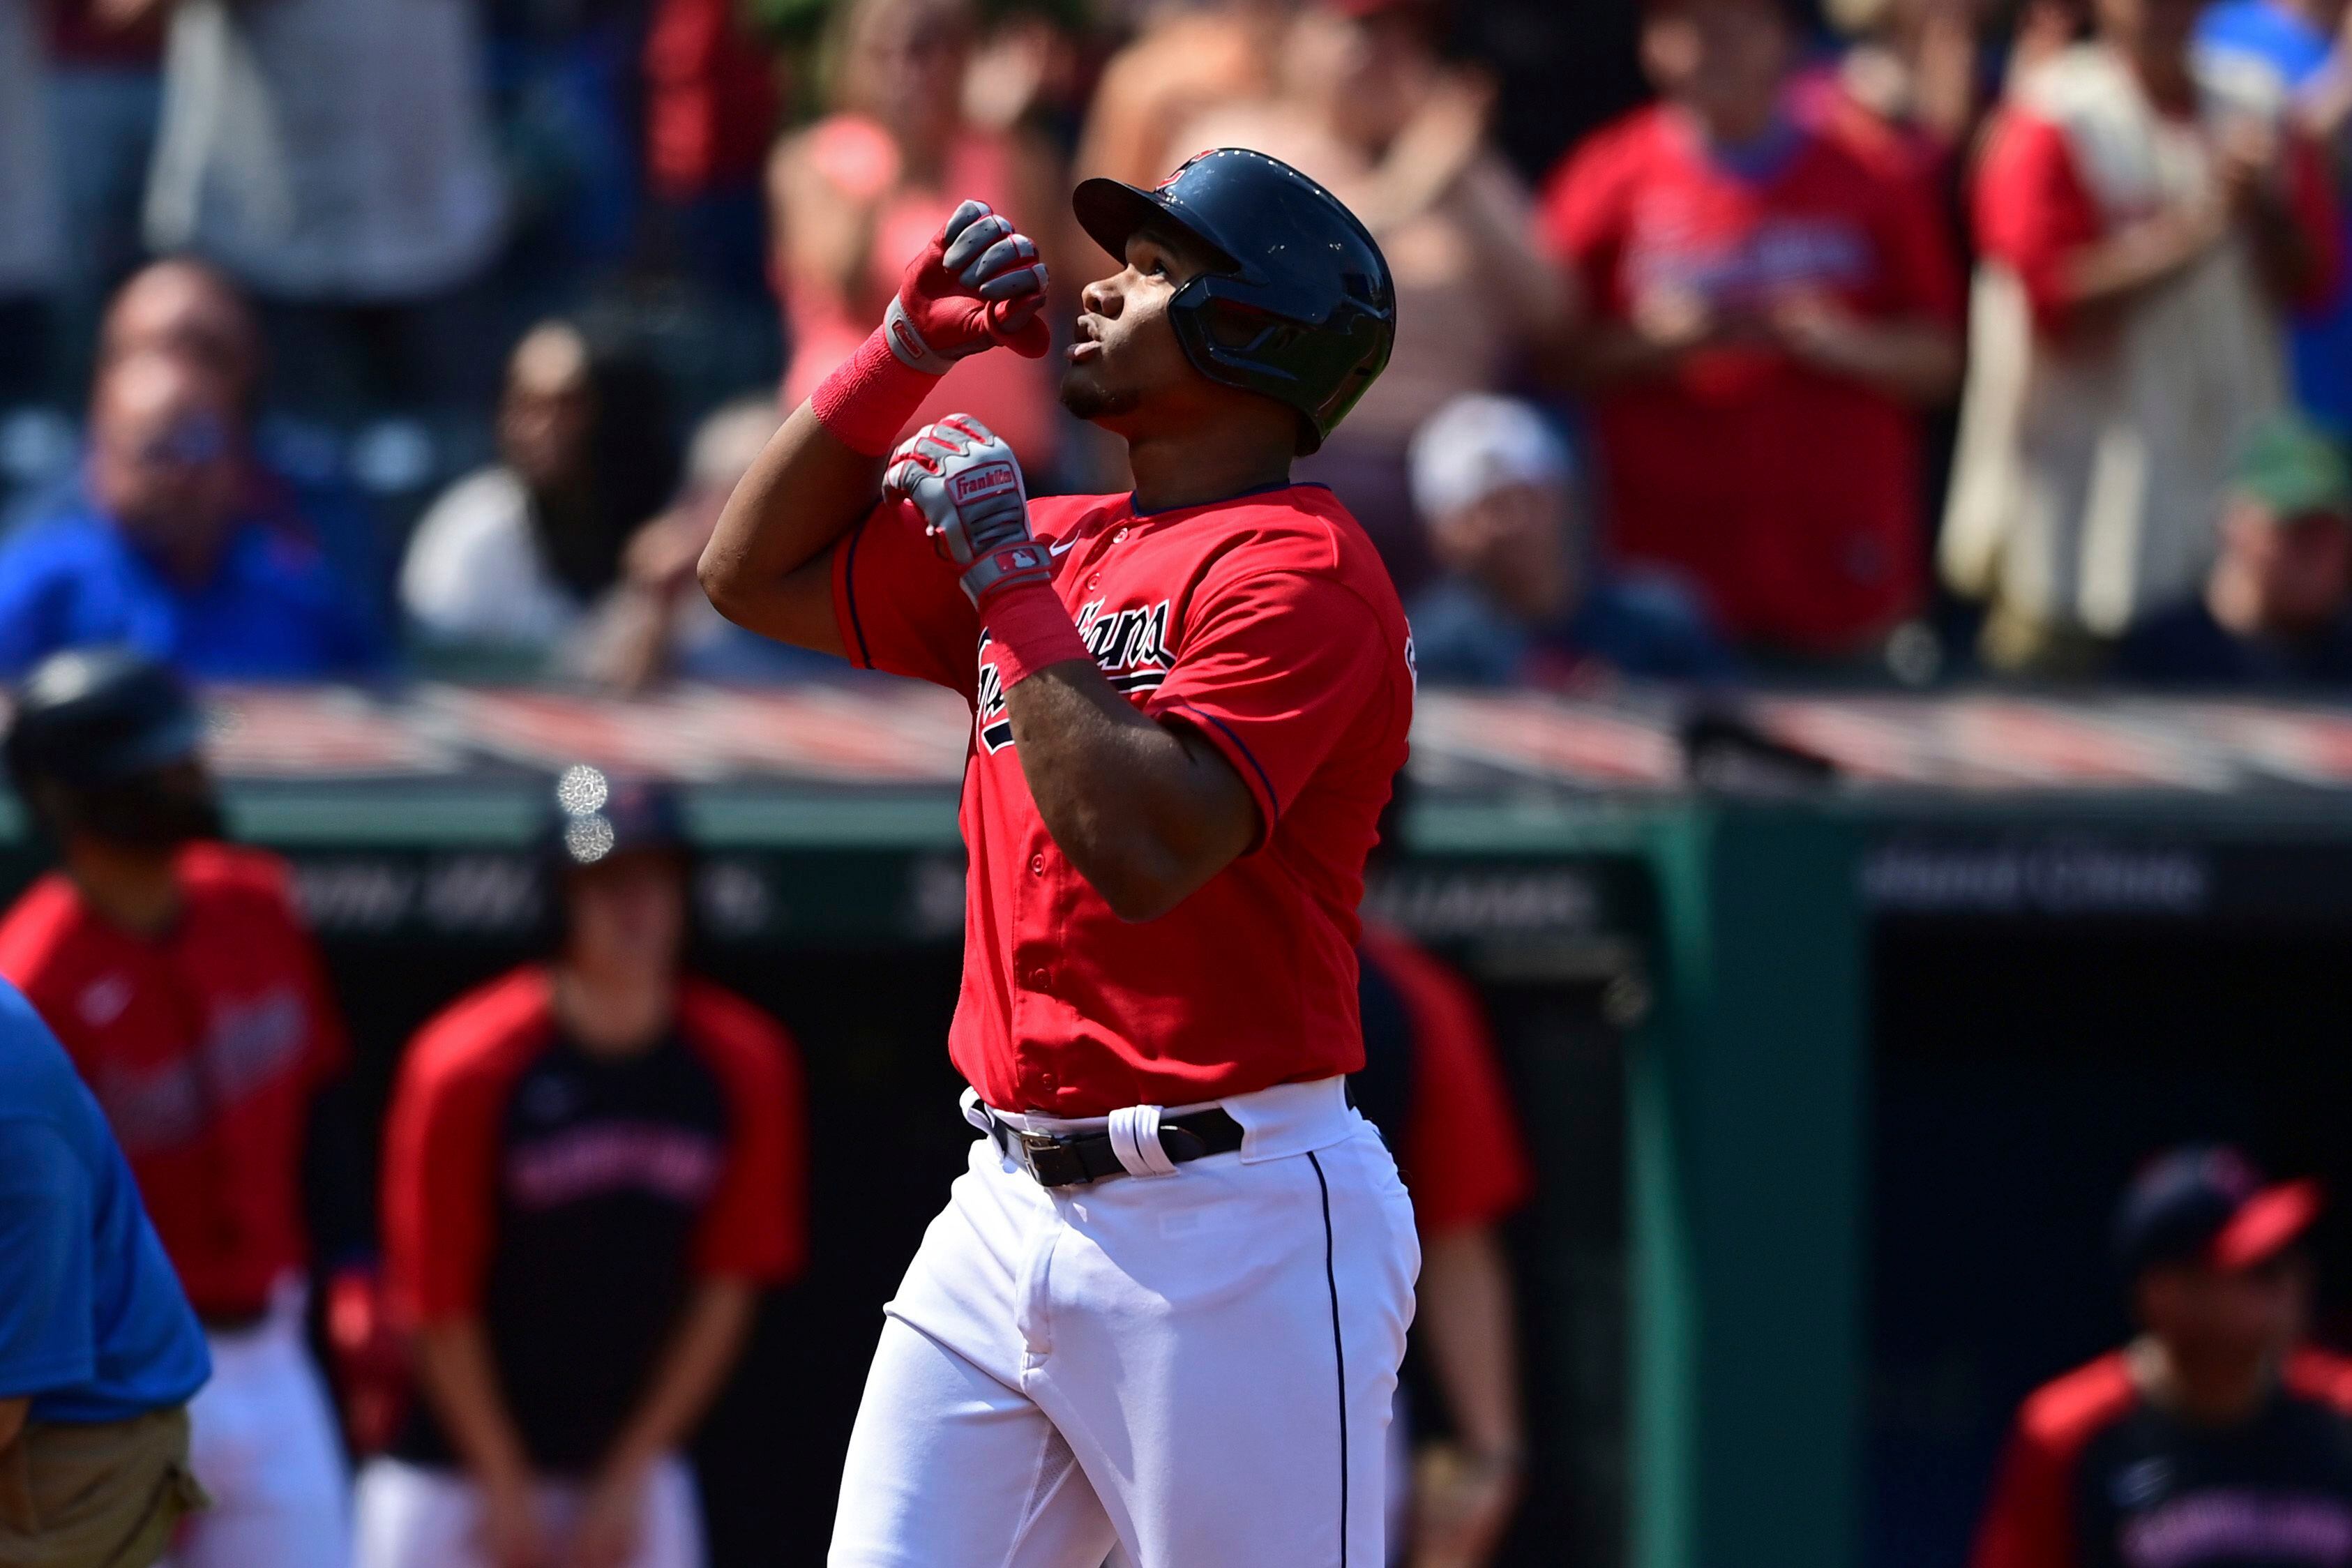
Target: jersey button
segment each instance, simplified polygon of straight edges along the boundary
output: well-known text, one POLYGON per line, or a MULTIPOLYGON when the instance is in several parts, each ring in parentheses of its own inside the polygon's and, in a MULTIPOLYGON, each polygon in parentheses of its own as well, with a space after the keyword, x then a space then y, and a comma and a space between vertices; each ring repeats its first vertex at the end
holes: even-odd
POLYGON ((1089 590, 1098 589, 1101 576, 1097 574, 1089 578, 1087 585, 1089 590))
POLYGON ((1116 531, 1113 536, 1112 542, 1117 543, 1123 542, 1128 536, 1129 531, 1124 526, 1116 531))
POLYGON ((1030 865, 1030 868, 1034 876, 1043 877, 1045 870, 1045 860, 1043 855, 1039 853, 1033 856, 1030 865))
POLYGON ((1031 970, 1027 977, 1030 987, 1034 990, 1043 991, 1048 983, 1047 972, 1043 967, 1031 970))

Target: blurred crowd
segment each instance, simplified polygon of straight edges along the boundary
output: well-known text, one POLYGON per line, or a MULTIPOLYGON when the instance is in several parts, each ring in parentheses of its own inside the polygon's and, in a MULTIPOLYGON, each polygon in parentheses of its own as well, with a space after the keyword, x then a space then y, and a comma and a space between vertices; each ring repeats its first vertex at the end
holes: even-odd
MULTIPOLYGON (((1013 213, 1045 249, 1066 324, 1080 284, 1108 268, 1067 215, 1073 178, 1102 173, 1150 185, 1203 146, 1260 147, 1327 183, 1381 238, 1401 290, 1395 359, 1345 426, 1299 472, 1337 490, 1380 543, 1412 613, 1423 677, 1436 682, 1593 690, 1622 680, 2103 679, 2167 686, 2352 684, 2352 308, 2342 287, 2352 181, 2352 26, 2343 0, 1641 0, 1614 119, 1538 101, 1472 0, 0 0, 0 674, 77 644, 126 641, 203 678, 339 680, 399 674, 560 679, 631 691, 670 679, 792 680, 811 665, 719 622, 694 590, 691 566, 728 491, 774 426, 877 321, 902 265, 965 195, 1013 213), (1557 157, 1497 138, 1552 117, 1557 157)), ((1047 362, 987 354, 960 364, 922 416, 969 407, 1012 440, 1039 491, 1123 489, 1123 454, 1059 408, 1047 362)))

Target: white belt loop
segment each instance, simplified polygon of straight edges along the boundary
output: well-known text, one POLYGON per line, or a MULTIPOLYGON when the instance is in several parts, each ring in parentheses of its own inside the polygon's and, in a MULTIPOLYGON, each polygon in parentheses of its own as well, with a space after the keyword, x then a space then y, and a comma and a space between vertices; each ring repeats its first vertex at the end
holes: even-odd
POLYGON ((1160 1142, 1160 1128, 1162 1108, 1156 1104, 1117 1109, 1108 1114, 1107 1131, 1116 1155, 1128 1175, 1139 1177, 1176 1175, 1178 1168, 1160 1142))

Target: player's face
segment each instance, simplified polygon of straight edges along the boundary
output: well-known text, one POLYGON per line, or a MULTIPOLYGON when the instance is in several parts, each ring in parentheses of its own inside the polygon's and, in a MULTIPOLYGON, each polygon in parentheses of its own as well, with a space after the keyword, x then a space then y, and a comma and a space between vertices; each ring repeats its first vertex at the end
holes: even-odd
POLYGON ((2309 1282, 2307 1268, 2298 1257, 2289 1253, 2251 1268, 2231 1269, 2190 1266, 2152 1271, 2140 1291, 2142 1315, 2148 1328, 2180 1361, 2213 1363, 2274 1361, 2286 1353, 2304 1334, 2308 1318, 2309 1282))
POLYGON ((1121 435, 1181 416, 1183 401, 1204 394, 1212 385, 1191 366, 1176 336, 1168 308, 1180 288, 1207 268, 1205 258, 1188 255, 1173 241, 1140 233, 1128 241, 1123 269, 1086 287, 1059 395, 1070 412, 1121 435))
POLYGON ((568 887, 569 955, 583 966, 635 973, 667 973, 675 967, 683 946, 686 917, 685 869, 674 855, 658 849, 618 853, 604 862, 572 872, 568 887))

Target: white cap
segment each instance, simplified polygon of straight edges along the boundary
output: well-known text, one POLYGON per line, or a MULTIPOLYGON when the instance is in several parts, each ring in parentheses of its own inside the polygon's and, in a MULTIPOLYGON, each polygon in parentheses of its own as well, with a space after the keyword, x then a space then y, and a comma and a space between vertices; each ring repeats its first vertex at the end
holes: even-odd
POLYGON ((1411 442, 1409 456, 1412 500, 1424 520, 1432 520, 1473 503, 1496 491, 1513 485, 1564 483, 1574 471, 1568 445, 1540 411, 1524 401, 1475 393, 1454 398, 1422 425, 1411 442))

